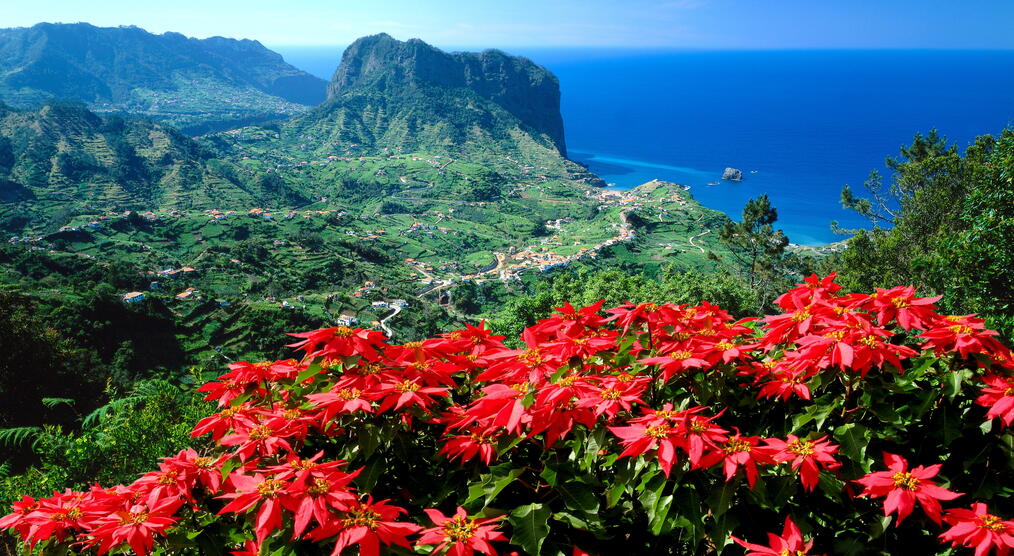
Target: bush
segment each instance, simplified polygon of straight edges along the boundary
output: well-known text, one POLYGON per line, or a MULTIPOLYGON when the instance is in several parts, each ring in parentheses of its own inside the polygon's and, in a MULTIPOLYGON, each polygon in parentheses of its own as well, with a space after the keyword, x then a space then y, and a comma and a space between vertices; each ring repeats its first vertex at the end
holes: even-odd
POLYGON ((813 277, 777 299, 780 315, 738 321, 715 305, 628 304, 601 312, 602 302, 578 310, 568 305, 523 332, 523 349, 508 349, 482 325, 417 342, 390 346, 379 331, 334 327, 296 335, 304 359, 231 364, 228 373, 200 388, 220 409, 194 427, 194 437, 210 436, 215 448, 201 453, 185 449, 128 486, 23 499, 2 522, 38 551, 88 547, 167 553, 301 554, 358 547, 359 554, 406 553, 492 554, 507 543, 525 554, 669 554, 742 552, 805 554, 812 550, 846 553, 930 554, 950 551, 942 543, 1005 554, 1014 530, 1011 505, 1014 384, 1012 355, 976 317, 941 315, 909 286, 841 296, 832 278, 813 277))

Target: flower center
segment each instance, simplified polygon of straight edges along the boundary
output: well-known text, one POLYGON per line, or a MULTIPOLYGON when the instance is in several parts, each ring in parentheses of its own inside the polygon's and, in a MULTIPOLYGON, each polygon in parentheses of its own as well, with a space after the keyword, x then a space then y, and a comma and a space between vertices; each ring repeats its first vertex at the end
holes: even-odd
POLYGON ((811 317, 810 308, 804 308, 803 310, 795 312, 792 316, 791 320, 794 322, 801 322, 811 317))
POLYGON ((423 346, 423 342, 421 341, 414 341, 403 344, 403 347, 407 349, 413 349, 413 350, 421 348, 423 346))
POLYGON ((209 457, 199 457, 194 460, 193 464, 197 467, 206 469, 212 467, 214 462, 213 458, 209 457))
POLYGON ((178 472, 174 470, 170 470, 161 474, 157 479, 157 483, 161 485, 170 485, 175 483, 178 476, 178 472))
POLYGON ((519 355, 520 360, 532 366, 536 366, 542 364, 543 360, 541 350, 536 348, 526 350, 519 355))
POLYGON ((719 350, 724 351, 735 348, 735 344, 731 343, 727 341, 722 341, 717 343, 715 347, 719 350))
POLYGON ((139 512, 132 512, 127 516, 121 518, 120 525, 128 525, 139 524, 144 522, 148 520, 149 514, 146 512, 141 511, 139 512))
POLYGON ((275 479, 265 479, 264 481, 257 485, 257 492, 264 498, 274 498, 284 489, 284 485, 283 481, 275 479))
POLYGON ((620 390, 611 388, 601 391, 600 395, 603 400, 616 400, 621 398, 622 394, 620 390))
POLYGON ((445 538, 448 542, 460 543, 470 540, 474 535, 479 526, 473 520, 463 516, 456 516, 442 525, 445 538))
POLYGON ((787 446, 787 450, 799 456, 805 457, 812 455, 815 451, 813 442, 801 439, 797 439, 787 446))
POLYGON ((353 400, 359 398, 363 391, 353 388, 343 388, 336 393, 338 399, 345 401, 353 400))
POLYGON ((669 353, 669 357, 676 360, 684 360, 689 358, 693 355, 690 351, 684 350, 680 350, 669 353))
POLYGON ((891 302, 896 308, 901 309, 907 308, 911 305, 909 303, 906 299, 900 298, 891 298, 891 302))
POLYGON ((955 325, 948 327, 951 331, 957 334, 969 334, 973 333, 973 329, 969 326, 965 325, 955 325))
POLYGON ((78 519, 82 517, 83 513, 79 508, 76 507, 68 509, 66 512, 59 512, 52 515, 50 519, 54 521, 70 520, 74 520, 78 519))
POLYGON ((741 452, 750 452, 752 448, 751 444, 746 440, 739 438, 731 438, 724 447, 724 451, 728 454, 733 454, 741 452))
POLYGON ((990 514, 979 516, 980 522, 980 527, 991 531, 998 532, 1004 531, 1006 527, 1000 517, 990 514))
POLYGON ((659 425, 653 425, 646 428, 643 435, 646 437, 658 439, 667 438, 672 432, 672 428, 664 424, 659 425))
POLYGON ((331 484, 326 479, 322 478, 316 478, 312 486, 307 487, 307 492, 312 495, 320 495, 329 492, 331 484))
POLYGON ((349 337, 353 335, 353 330, 346 326, 340 326, 335 328, 334 333, 335 336, 345 338, 349 337))
POLYGON ((376 512, 367 508, 359 508, 349 513, 347 517, 343 520, 346 527, 354 527, 359 526, 366 527, 372 530, 376 529, 380 515, 376 512))
POLYGON ((878 342, 878 338, 873 335, 867 335, 860 339, 860 343, 869 347, 876 347, 878 342))
POLYGON ((248 435, 251 440, 262 440, 271 436, 272 430, 269 426, 265 425, 259 425, 250 430, 248 435))
POLYGON ((898 472, 892 475, 892 479, 895 487, 911 491, 913 491, 917 489, 920 483, 920 479, 916 478, 910 472, 898 472))
POLYGON ((396 390, 403 392, 415 392, 419 390, 420 386, 416 383, 410 380, 404 380, 396 385, 396 390))

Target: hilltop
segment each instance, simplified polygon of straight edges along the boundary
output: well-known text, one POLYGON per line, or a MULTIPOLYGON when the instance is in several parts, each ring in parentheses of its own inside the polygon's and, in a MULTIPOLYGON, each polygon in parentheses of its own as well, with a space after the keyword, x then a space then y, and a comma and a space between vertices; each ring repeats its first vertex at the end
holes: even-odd
POLYGON ((233 163, 216 159, 213 152, 171 127, 148 120, 113 116, 103 118, 75 102, 51 102, 35 110, 15 110, 0 106, 0 227, 16 230, 26 225, 36 227, 61 224, 74 213, 159 207, 176 208, 206 208, 219 203, 247 205, 262 202, 297 202, 302 198, 280 182, 244 172, 233 163))
POLYGON ((79 100, 96 109, 143 114, 185 127, 206 128, 210 122, 248 121, 294 114, 324 100, 326 82, 285 63, 281 56, 255 41, 213 37, 201 40, 170 32, 156 35, 137 27, 101 28, 86 23, 66 24, 41 23, 29 28, 0 29, 0 99, 14 106, 30 107, 50 99, 79 100))

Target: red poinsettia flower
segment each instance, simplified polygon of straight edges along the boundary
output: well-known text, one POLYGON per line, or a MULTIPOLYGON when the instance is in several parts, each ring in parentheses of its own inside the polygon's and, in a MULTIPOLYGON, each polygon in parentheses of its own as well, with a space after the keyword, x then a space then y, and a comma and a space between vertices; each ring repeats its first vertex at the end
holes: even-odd
POLYGON ((173 515, 184 501, 178 499, 164 499, 154 504, 139 504, 112 514, 97 521, 97 526, 91 533, 99 544, 98 555, 104 554, 113 548, 122 544, 128 544, 137 556, 144 556, 153 550, 155 534, 161 535, 178 520, 173 515))
POLYGON ((490 543, 492 541, 503 541, 507 539, 502 533, 496 530, 497 525, 488 525, 498 521, 503 518, 478 519, 470 518, 463 508, 459 506, 455 514, 450 517, 445 516, 439 511, 435 509, 428 509, 424 510, 434 523, 435 527, 423 530, 421 537, 416 541, 416 545, 437 545, 431 553, 436 554, 448 547, 447 556, 472 556, 475 551, 492 556, 496 556, 496 552, 490 543))
POLYGON ((942 541, 951 542, 953 546, 975 547, 975 556, 984 556, 992 549, 996 549, 998 556, 1006 556, 1014 546, 1014 520, 1004 520, 1000 517, 989 513, 987 505, 983 503, 973 503, 970 509, 955 509, 949 510, 944 514, 943 520, 952 527, 940 535, 942 541))
POLYGON ((420 531, 422 527, 411 523, 394 521, 401 515, 408 512, 403 508, 387 504, 387 500, 374 501, 368 496, 365 502, 356 502, 348 506, 338 519, 334 519, 309 533, 307 537, 314 540, 321 540, 337 534, 336 545, 331 555, 338 555, 347 547, 358 544, 360 556, 378 556, 380 552, 380 542, 387 546, 392 544, 406 548, 411 546, 407 537, 420 531))
POLYGON ((802 484, 806 490, 813 490, 818 482, 820 468, 831 470, 840 467, 840 463, 832 457, 839 447, 826 441, 827 435, 815 440, 808 440, 789 434, 786 441, 775 438, 765 439, 767 446, 771 451, 771 457, 777 463, 790 462, 793 469, 799 471, 802 484))
POLYGON ((700 463, 700 467, 710 467, 719 463, 723 463, 723 468, 727 482, 732 480, 741 467, 744 471, 749 485, 752 490, 759 475, 757 464, 768 464, 772 462, 768 449, 759 445, 762 438, 754 436, 742 436, 738 432, 716 448, 705 454, 700 463))
POLYGON ((883 452, 884 460, 890 471, 873 472, 856 481, 864 486, 865 490, 860 496, 877 498, 886 497, 884 504, 885 517, 897 511, 899 524, 912 512, 917 500, 928 517, 938 524, 941 522, 941 507, 938 500, 952 500, 962 495, 940 487, 930 480, 938 474, 941 464, 925 467, 921 465, 909 470, 907 460, 897 455, 883 452))
POLYGON ((804 541, 799 529, 790 517, 786 517, 783 531, 781 536, 768 532, 768 546, 764 546, 746 542, 734 536, 730 536, 735 542, 749 551, 745 556, 807 556, 812 546, 812 541, 804 541))
POLYGON ((657 455, 660 467, 668 478, 672 467, 676 460, 676 453, 675 448, 678 441, 676 435, 678 428, 662 423, 648 425, 636 423, 621 427, 608 427, 611 432, 620 438, 625 449, 618 457, 635 456, 642 455, 651 450, 657 448, 657 455))
POLYGON ((1006 426, 1010 426, 1014 421, 1014 377, 992 375, 983 378, 982 381, 988 386, 982 390, 981 394, 975 401, 978 405, 989 408, 986 418, 991 419, 999 417, 1006 426))
POLYGON ((259 475, 253 476, 234 473, 229 476, 229 482, 236 488, 235 492, 224 494, 217 498, 233 499, 219 511, 219 515, 230 513, 242 513, 260 504, 256 520, 255 530, 258 544, 263 543, 264 539, 274 531, 282 526, 282 512, 283 502, 292 495, 287 492, 288 484, 284 481, 259 475))

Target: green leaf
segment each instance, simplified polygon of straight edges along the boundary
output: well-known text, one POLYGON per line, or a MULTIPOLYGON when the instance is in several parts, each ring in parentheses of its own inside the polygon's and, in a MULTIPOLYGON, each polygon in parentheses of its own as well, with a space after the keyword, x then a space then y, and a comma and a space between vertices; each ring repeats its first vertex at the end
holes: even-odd
POLYGON ((300 384, 307 380, 308 378, 312 377, 321 372, 321 368, 319 363, 313 363, 308 366, 308 368, 298 374, 295 383, 300 384))
POLYGON ((944 391, 950 400, 952 400, 961 392, 963 383, 967 380, 972 378, 973 373, 969 369, 952 370, 946 377, 944 383, 944 391))
POLYGON ((550 508, 542 504, 530 504, 517 508, 509 514, 508 520, 514 529, 510 539, 511 543, 523 548, 526 553, 532 556, 537 556, 541 555, 542 546, 549 533, 548 520, 551 514, 550 508))
POLYGON ((484 498, 483 503, 484 507, 489 505, 501 491, 513 482, 524 472, 523 468, 510 469, 508 465, 502 465, 491 468, 491 473, 484 474, 480 476, 480 482, 471 484, 468 489, 469 495, 463 505, 468 505, 472 502, 480 498, 484 498))
POLYGON ((595 493, 586 485, 582 483, 574 481, 569 481, 559 485, 554 489, 563 499, 566 507, 571 510, 592 513, 597 513, 599 509, 599 500, 595 493))
POLYGON ((850 423, 837 427, 834 431, 833 435, 840 445, 840 453, 855 462, 868 472, 870 463, 867 458, 866 451, 872 435, 871 431, 866 427, 862 425, 854 423, 850 423))
POLYGON ((239 457, 235 456, 224 461, 221 468, 221 472, 223 480, 237 468, 242 464, 239 457))

